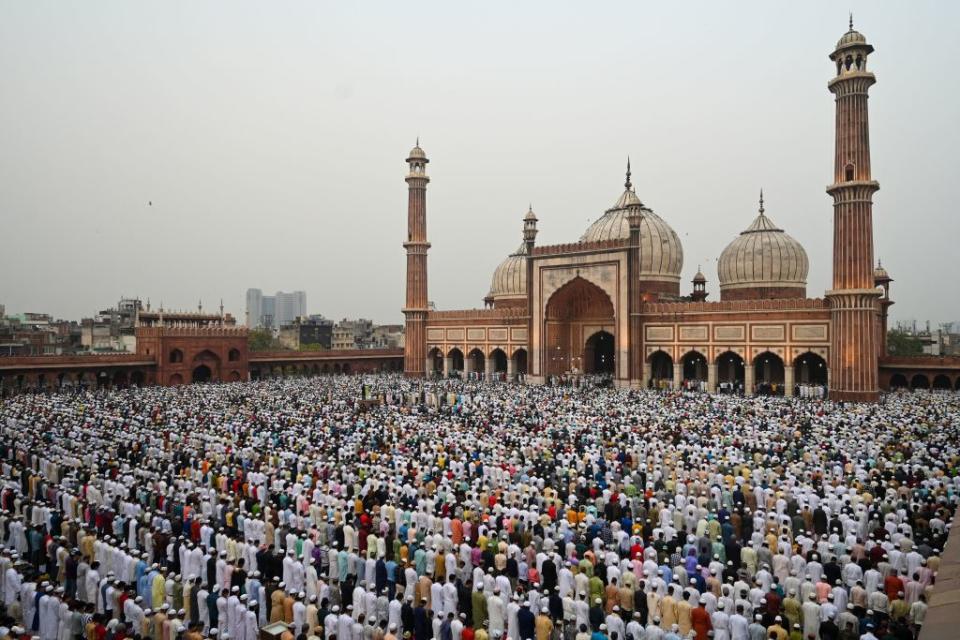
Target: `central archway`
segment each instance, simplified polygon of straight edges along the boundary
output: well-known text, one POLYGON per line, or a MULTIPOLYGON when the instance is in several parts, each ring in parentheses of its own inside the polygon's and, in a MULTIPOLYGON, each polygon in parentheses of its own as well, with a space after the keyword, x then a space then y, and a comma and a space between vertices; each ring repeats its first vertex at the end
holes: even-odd
POLYGON ((615 346, 614 337, 610 332, 602 330, 595 333, 588 338, 585 344, 583 360, 583 369, 585 373, 610 375, 615 374, 615 346))
POLYGON ((598 286, 578 275, 561 287, 550 296, 545 309, 544 346, 542 354, 544 371, 549 375, 560 375, 575 369, 581 371, 594 367, 597 353, 604 357, 604 366, 609 366, 612 373, 616 364, 615 312, 613 304, 608 294, 598 286), (603 352, 608 347, 602 342, 596 342, 588 346, 588 341, 598 334, 610 335, 609 343, 612 353, 603 352), (606 364, 608 354, 612 362, 606 364))
POLYGON ((194 382, 206 382, 211 381, 218 382, 222 380, 220 367, 221 363, 221 359, 218 354, 208 349, 206 349, 197 353, 192 359, 193 370, 191 377, 194 382), (198 380, 198 374, 202 379, 198 380))

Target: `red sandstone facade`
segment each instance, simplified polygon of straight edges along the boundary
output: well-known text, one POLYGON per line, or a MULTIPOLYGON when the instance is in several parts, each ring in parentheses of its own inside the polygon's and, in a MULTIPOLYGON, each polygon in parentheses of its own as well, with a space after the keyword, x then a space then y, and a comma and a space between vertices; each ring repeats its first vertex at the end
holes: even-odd
POLYGON ((878 398, 878 320, 880 316, 879 292, 874 277, 872 214, 872 196, 880 187, 871 177, 868 114, 868 91, 875 81, 874 75, 867 71, 867 57, 874 50, 863 37, 852 31, 844 36, 830 57, 836 65, 837 75, 827 86, 836 97, 835 181, 827 190, 834 200, 833 286, 827 295, 830 302, 832 331, 830 359, 830 394, 835 400, 874 401, 878 398))
POLYGON ((524 245, 498 267, 484 310, 427 311, 424 181, 414 170, 412 160, 426 161, 419 146, 411 153, 410 195, 408 215, 407 350, 404 367, 408 375, 463 375, 513 379, 522 373, 529 382, 540 383, 554 376, 604 372, 619 386, 678 386, 694 382, 710 391, 733 384, 750 393, 760 390, 791 395, 802 384, 826 386, 834 400, 875 401, 880 389, 900 386, 954 388, 960 385, 960 358, 921 363, 885 357, 886 318, 890 304, 888 274, 873 263, 872 194, 879 188, 870 173, 867 91, 876 79, 865 68, 872 47, 851 26, 830 56, 837 74, 827 85, 836 98, 834 180, 827 190, 834 200, 833 283, 823 299, 806 298, 807 259, 803 248, 765 217, 761 193, 760 215, 721 256, 721 302, 706 302, 703 275, 698 273, 691 296, 679 296, 676 280, 683 254, 675 234, 633 193, 628 162, 624 195, 575 243, 535 247, 537 218, 530 210, 524 220, 524 245))
POLYGON ((430 245, 427 241, 426 222, 426 187, 430 180, 426 173, 426 165, 429 161, 417 142, 407 159, 409 170, 406 180, 408 187, 408 236, 403 245, 407 254, 406 279, 406 302, 403 311, 406 319, 405 336, 405 371, 408 376, 419 377, 425 374, 424 364, 426 323, 428 308, 427 285, 427 253, 430 245))

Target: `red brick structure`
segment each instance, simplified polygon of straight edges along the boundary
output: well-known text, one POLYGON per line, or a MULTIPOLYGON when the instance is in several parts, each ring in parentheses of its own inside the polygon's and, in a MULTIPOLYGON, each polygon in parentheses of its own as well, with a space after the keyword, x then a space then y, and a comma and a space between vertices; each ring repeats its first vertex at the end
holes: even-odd
POLYGON ((872 196, 880 187, 871 177, 867 99, 869 89, 875 82, 874 75, 867 71, 867 59, 873 48, 860 33, 853 30, 852 21, 850 29, 840 40, 830 58, 836 65, 836 77, 827 85, 836 98, 835 170, 833 183, 827 190, 834 200, 833 283, 827 297, 830 302, 832 331, 830 358, 830 396, 839 400, 876 401, 879 392, 877 359, 879 353, 877 324, 881 315, 880 292, 876 287, 874 271, 872 217, 872 196))
POLYGON ((409 172, 405 179, 408 185, 408 235, 403 245, 407 254, 406 279, 406 300, 403 312, 406 318, 405 339, 405 365, 404 370, 408 376, 423 376, 425 372, 424 365, 426 323, 428 309, 427 254, 431 244, 427 241, 426 222, 426 187, 430 180, 425 171, 426 164, 429 162, 417 139, 417 144, 411 151, 407 159, 409 172))
POLYGON ((138 353, 146 357, 153 356, 156 363, 154 370, 154 383, 169 386, 193 382, 223 382, 242 381, 248 378, 247 348, 248 334, 246 327, 213 327, 189 328, 139 327, 136 332, 138 353))
POLYGON ((705 277, 698 272, 689 295, 679 294, 683 252, 678 235, 633 192, 629 160, 623 194, 587 230, 577 243, 535 247, 538 220, 531 208, 523 218, 523 244, 497 267, 482 310, 426 311, 425 175, 417 169, 426 159, 418 145, 410 155, 407 262, 407 375, 463 375, 510 379, 522 375, 536 384, 555 376, 604 373, 618 386, 678 386, 689 383, 713 391, 723 387, 791 395, 802 385, 827 387, 833 400, 876 401, 881 386, 934 386, 955 388, 960 377, 960 360, 941 361, 937 364, 884 359, 887 312, 891 304, 888 273, 873 263, 871 198, 878 187, 870 172, 867 91, 875 79, 866 69, 866 58, 874 49, 851 26, 831 55, 837 75, 827 86, 836 95, 836 141, 834 182, 827 190, 834 200, 833 284, 824 298, 807 298, 808 261, 805 249, 766 216, 762 191, 758 216, 724 250, 717 264, 721 301, 706 302, 705 277))
POLYGON ((21 357, 0 358, 0 396, 16 393, 77 387, 92 388, 118 388, 149 385, 173 386, 195 382, 232 382, 282 377, 333 374, 353 374, 402 371, 403 353, 400 349, 324 351, 308 352, 284 351, 250 353, 248 347, 248 329, 236 326, 234 318, 221 314, 140 311, 136 328, 137 352, 133 354, 21 357))
POLYGON ((879 384, 882 389, 911 389, 960 390, 960 356, 885 356, 879 358, 879 384))

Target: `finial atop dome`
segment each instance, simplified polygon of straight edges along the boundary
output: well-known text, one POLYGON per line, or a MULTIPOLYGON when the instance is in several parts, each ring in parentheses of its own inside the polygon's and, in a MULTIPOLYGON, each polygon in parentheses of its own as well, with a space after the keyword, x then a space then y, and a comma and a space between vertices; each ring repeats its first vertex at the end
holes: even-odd
POLYGON ((854 29, 852 13, 850 11, 848 25, 848 31, 846 31, 837 43, 837 49, 845 49, 852 46, 860 47, 867 49, 867 54, 873 51, 872 47, 866 43, 866 38, 860 33, 854 29))
POLYGON ((874 279, 877 284, 882 284, 887 283, 892 281, 886 269, 882 266, 882 262, 878 258, 878 263, 874 270, 874 279))
POLYGON ((765 213, 764 204, 763 190, 761 187, 760 191, 759 204, 759 212, 761 215, 765 213))
POLYGON ((408 162, 416 161, 420 161, 427 162, 426 155, 424 151, 419 144, 419 136, 417 136, 415 146, 411 150, 407 159, 408 162))
POLYGON ((631 169, 630 158, 628 154, 627 160, 627 164, 625 185, 624 185, 627 190, 632 190, 631 173, 631 169))

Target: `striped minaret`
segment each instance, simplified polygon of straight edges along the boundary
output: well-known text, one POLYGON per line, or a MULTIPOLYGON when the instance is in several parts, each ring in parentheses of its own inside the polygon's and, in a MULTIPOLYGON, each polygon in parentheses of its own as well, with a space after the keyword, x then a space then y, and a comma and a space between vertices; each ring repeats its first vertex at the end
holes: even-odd
POLYGON ((427 253, 431 245, 427 242, 426 221, 426 187, 430 180, 425 171, 425 166, 429 162, 417 139, 417 145, 411 150, 407 159, 409 171, 405 179, 408 185, 408 236, 403 245, 407 254, 406 281, 406 298, 403 312, 406 318, 404 371, 408 377, 423 377, 426 373, 426 321, 428 312, 427 253))
POLYGON ((835 177, 827 192, 834 198, 833 283, 827 295, 831 310, 831 345, 829 361, 829 391, 831 399, 849 401, 876 401, 878 397, 878 366, 877 325, 880 292, 875 288, 872 221, 872 195, 880 186, 871 178, 868 115, 868 90, 875 82, 875 76, 867 71, 867 57, 873 50, 862 34, 854 30, 851 16, 850 29, 839 41, 830 58, 834 62, 837 75, 827 85, 835 96, 836 110, 835 133, 835 177))

